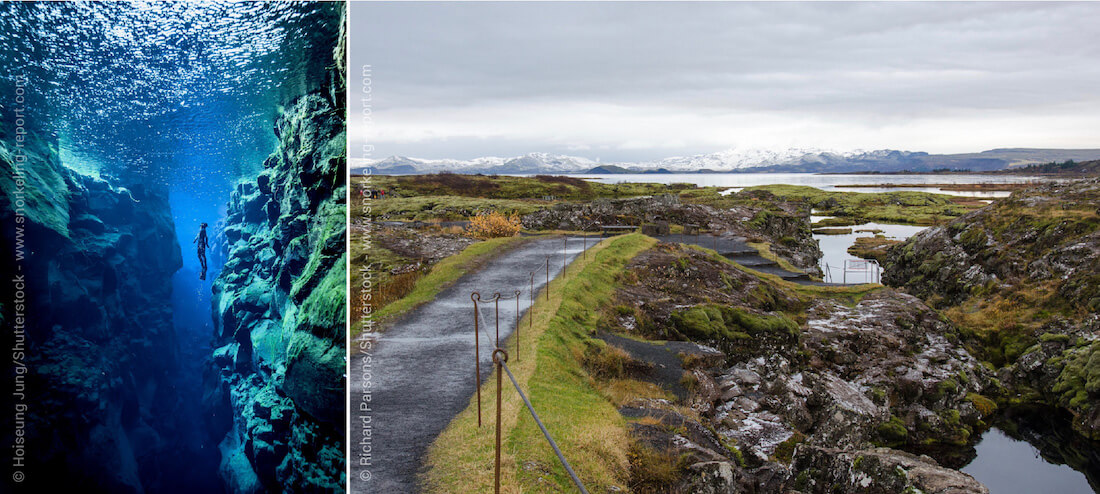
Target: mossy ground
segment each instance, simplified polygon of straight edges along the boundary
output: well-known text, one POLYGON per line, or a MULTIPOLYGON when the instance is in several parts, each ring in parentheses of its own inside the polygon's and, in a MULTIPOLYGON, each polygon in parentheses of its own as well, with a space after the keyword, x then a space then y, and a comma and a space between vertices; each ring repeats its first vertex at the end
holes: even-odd
POLYGON ((848 253, 859 258, 876 260, 881 264, 886 262, 887 251, 889 247, 902 243, 904 241, 888 238, 883 235, 878 234, 872 237, 860 237, 856 238, 854 244, 847 249, 848 253))

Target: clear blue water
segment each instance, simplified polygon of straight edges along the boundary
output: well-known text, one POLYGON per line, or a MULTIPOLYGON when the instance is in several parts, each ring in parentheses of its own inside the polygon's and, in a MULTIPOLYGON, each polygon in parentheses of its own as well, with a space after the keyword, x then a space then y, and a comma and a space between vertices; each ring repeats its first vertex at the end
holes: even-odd
POLYGON ((26 77, 26 116, 58 152, 61 164, 80 173, 103 178, 117 186, 166 192, 184 264, 173 278, 173 314, 185 378, 174 391, 179 394, 179 414, 194 415, 193 430, 179 431, 180 437, 164 439, 179 442, 181 472, 192 463, 212 462, 203 472, 208 478, 183 478, 176 488, 212 492, 219 490, 217 448, 201 430, 202 371, 209 354, 212 335, 210 289, 223 261, 219 225, 236 182, 256 174, 277 143, 271 129, 282 107, 298 96, 321 87, 323 66, 330 58, 342 7, 339 3, 305 2, 4 2, 0 3, 0 78, 26 77), (199 264, 193 242, 201 222, 209 223, 213 248, 207 253, 210 268, 205 281, 198 279, 199 264), (203 450, 206 457, 185 456, 184 451, 203 450))

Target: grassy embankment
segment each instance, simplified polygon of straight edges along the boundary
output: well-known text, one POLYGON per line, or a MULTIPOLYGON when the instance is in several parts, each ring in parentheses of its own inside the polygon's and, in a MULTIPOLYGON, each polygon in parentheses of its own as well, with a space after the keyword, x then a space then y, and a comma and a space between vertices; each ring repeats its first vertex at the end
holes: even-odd
MULTIPOLYGON (((671 398, 669 392, 655 385, 613 373, 600 373, 600 369, 623 365, 628 358, 592 335, 616 290, 624 268, 633 257, 656 244, 655 240, 637 233, 605 240, 592 249, 587 259, 577 259, 559 281, 551 282, 549 301, 542 296, 521 322, 523 354, 517 359, 514 339, 508 342, 509 366, 568 460, 592 492, 605 492, 613 488, 626 489, 635 481, 630 474, 645 470, 649 476, 660 475, 661 467, 675 473, 676 458, 654 458, 648 448, 640 447, 628 434, 628 421, 618 413, 618 407, 635 398, 671 398)), ((488 492, 492 487, 495 402, 495 375, 482 387, 484 426, 477 428, 477 409, 474 401, 460 413, 429 449, 425 482, 429 492, 466 493, 488 492)), ((506 378, 502 412, 505 443, 502 459, 503 492, 549 492, 572 491, 571 482, 506 378)), ((879 285, 848 287, 805 287, 743 267, 709 250, 690 246, 734 267, 808 298, 824 296, 854 303, 879 285)), ((681 406, 681 413, 692 415, 692 410, 681 406)))
MULTIPOLYGON (((541 293, 535 306, 521 321, 522 354, 517 354, 514 338, 508 340, 509 366, 566 457, 592 492, 605 492, 612 487, 624 488, 629 469, 630 442, 625 421, 581 365, 586 348, 597 343, 589 335, 598 315, 591 308, 601 306, 613 293, 617 276, 629 260, 656 242, 637 233, 604 240, 591 249, 587 257, 575 261, 559 279, 550 283, 548 300, 541 293), (529 329, 529 317, 534 317, 534 329, 529 329)), ((492 491, 494 442, 495 375, 486 382, 482 390, 485 424, 477 428, 477 408, 474 402, 454 420, 432 446, 429 452, 426 482, 429 492, 478 493, 492 491)), ((506 378, 502 412, 505 443, 502 464, 504 492, 552 492, 572 489, 570 481, 517 394, 506 378)), ((652 390, 663 397, 663 391, 652 390)))

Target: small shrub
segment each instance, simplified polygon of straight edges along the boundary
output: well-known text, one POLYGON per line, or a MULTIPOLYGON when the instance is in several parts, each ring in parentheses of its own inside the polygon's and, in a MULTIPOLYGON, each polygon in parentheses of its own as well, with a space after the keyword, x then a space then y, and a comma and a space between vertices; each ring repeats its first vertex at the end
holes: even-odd
POLYGON ((682 460, 665 451, 659 451, 635 441, 631 446, 629 454, 630 466, 630 491, 638 493, 659 493, 668 492, 668 486, 673 485, 680 477, 680 473, 684 466, 682 460))
POLYGON ((517 213, 509 216, 497 211, 492 211, 485 213, 481 213, 472 218, 467 231, 470 236, 480 239, 486 239, 502 237, 510 237, 515 235, 522 229, 522 223, 517 213))
POLYGON ((621 378, 625 376, 632 360, 630 356, 622 349, 610 345, 592 344, 584 350, 582 365, 592 376, 601 379, 621 378))

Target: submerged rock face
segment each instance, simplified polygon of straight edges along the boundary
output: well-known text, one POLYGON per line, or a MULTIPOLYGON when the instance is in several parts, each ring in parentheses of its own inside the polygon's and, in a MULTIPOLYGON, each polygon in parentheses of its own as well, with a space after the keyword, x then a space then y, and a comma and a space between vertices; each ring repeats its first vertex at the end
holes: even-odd
POLYGON ((1049 184, 1021 191, 940 227, 930 229, 889 250, 884 282, 923 298, 976 335, 976 343, 986 352, 982 357, 1001 367, 999 375, 1016 401, 1032 401, 1061 407, 1073 413, 1076 430, 1092 438, 1100 438, 1100 358, 1100 343, 1097 339, 1100 293, 1100 181, 1095 179, 1055 184, 1049 184))
MULTIPOLYGON (((181 371, 171 309, 172 275, 183 264, 165 191, 136 186, 125 187, 63 168, 54 147, 44 140, 31 140, 21 153, 5 138, 0 147, 0 217, 4 230, 2 273, 5 281, 24 276, 25 308, 7 304, 14 296, 10 282, 4 284, 4 327, 25 324, 25 331, 17 331, 14 342, 20 350, 15 390, 23 396, 9 395, 16 405, 26 405, 25 439, 27 446, 26 487, 45 490, 83 484, 107 492, 142 492, 174 488, 206 490, 196 473, 201 468, 197 442, 181 435, 189 429, 179 411, 187 407, 176 390, 181 371), (22 262, 12 262, 17 244, 26 256, 22 262)), ((14 430, 11 413, 4 415, 5 435, 14 430)))
POLYGON ((204 400, 212 418, 207 425, 213 436, 221 438, 222 475, 230 492, 342 492, 344 483, 345 293, 346 186, 345 127, 342 78, 333 78, 336 90, 330 87, 303 96, 290 104, 274 125, 279 147, 264 163, 264 169, 255 179, 240 184, 231 196, 224 234, 228 241, 228 260, 213 287, 213 313, 216 342, 204 400))
POLYGON ((659 339, 688 339, 723 351, 724 359, 683 358, 684 379, 691 383, 691 395, 678 406, 665 400, 639 399, 620 410, 626 416, 640 420, 631 426, 636 438, 668 457, 682 459, 683 469, 673 492, 904 492, 987 492, 980 483, 927 457, 918 457, 900 450, 919 450, 930 445, 965 445, 996 407, 983 395, 1000 389, 994 374, 966 351, 953 325, 915 297, 887 289, 876 290, 852 302, 825 296, 807 297, 685 249, 661 244, 631 260, 606 321, 613 330, 659 339))

